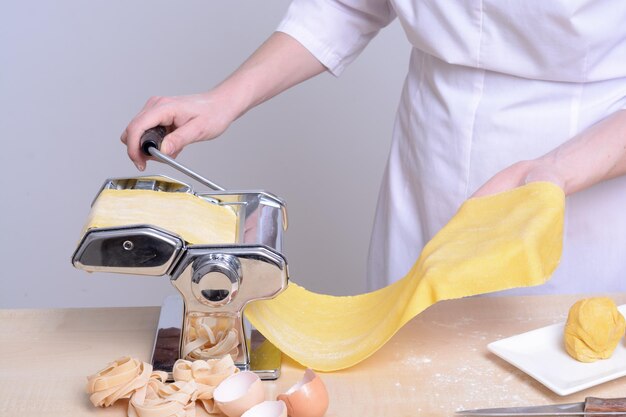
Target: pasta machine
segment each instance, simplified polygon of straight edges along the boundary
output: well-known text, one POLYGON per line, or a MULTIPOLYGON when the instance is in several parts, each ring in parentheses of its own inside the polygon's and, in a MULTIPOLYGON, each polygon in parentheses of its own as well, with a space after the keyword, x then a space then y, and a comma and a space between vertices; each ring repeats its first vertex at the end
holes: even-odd
POLYGON ((287 227, 286 206, 280 198, 263 191, 227 191, 158 151, 166 130, 160 126, 144 132, 141 144, 143 151, 183 172, 210 188, 209 192, 195 192, 190 185, 164 176, 144 176, 106 180, 98 195, 105 190, 150 190, 162 193, 186 193, 211 204, 230 208, 235 214, 234 242, 228 244, 207 242, 189 244, 183 237, 152 224, 135 224, 113 227, 96 227, 86 230, 72 258, 74 267, 91 272, 106 272, 155 276, 168 275, 181 296, 167 297, 162 306, 152 357, 154 369, 170 372, 176 359, 213 359, 231 355, 236 365, 242 370, 253 370, 263 379, 276 379, 280 374, 281 353, 256 330, 251 329, 243 314, 246 304, 252 301, 273 298, 287 287, 288 279, 287 262, 282 253, 283 233, 287 227))

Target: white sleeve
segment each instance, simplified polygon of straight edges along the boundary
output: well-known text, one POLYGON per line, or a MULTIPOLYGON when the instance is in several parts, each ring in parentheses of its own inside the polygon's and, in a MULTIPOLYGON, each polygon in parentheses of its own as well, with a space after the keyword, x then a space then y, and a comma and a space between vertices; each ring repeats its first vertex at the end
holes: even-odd
POLYGON ((396 16, 395 12, 388 0, 293 0, 277 30, 293 37, 311 52, 333 75, 338 76, 354 60, 381 28, 389 24, 396 16))

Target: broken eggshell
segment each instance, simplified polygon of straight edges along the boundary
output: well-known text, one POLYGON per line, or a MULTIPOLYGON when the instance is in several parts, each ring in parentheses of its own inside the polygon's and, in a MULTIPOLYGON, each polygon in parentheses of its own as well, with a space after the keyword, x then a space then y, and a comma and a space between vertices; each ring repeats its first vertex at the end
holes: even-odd
POLYGON ((287 408, 286 404, 282 401, 265 401, 261 403, 254 406, 244 413, 241 417, 287 417, 287 408))
POLYGON ((321 378, 317 375, 311 369, 307 369, 302 379, 288 390, 285 394, 278 395, 277 399, 285 402, 287 408, 287 412, 290 417, 320 417, 324 415, 328 407, 328 394, 325 386, 321 378))
POLYGON ((255 373, 248 371, 244 371, 230 376, 220 383, 216 388, 213 395, 216 404, 220 411, 229 417, 239 417, 250 408, 264 401, 264 388, 259 377, 255 373))

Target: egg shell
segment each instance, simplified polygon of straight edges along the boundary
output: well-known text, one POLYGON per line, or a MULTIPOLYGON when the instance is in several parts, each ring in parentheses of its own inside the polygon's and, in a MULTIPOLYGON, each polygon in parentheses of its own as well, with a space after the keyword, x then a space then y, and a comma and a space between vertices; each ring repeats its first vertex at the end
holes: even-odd
POLYGON ((244 413, 241 417, 287 417, 287 407, 283 401, 265 401, 261 403, 254 406, 244 413))
POLYGON ((215 402, 220 411, 229 417, 239 417, 250 408, 264 401, 264 388, 260 379, 255 373, 248 371, 244 371, 230 376, 220 383, 216 388, 213 394, 215 402))
POLYGON ((284 394, 279 395, 277 399, 285 402, 289 417, 321 417, 326 413, 329 403, 327 390, 321 378, 310 369, 307 369, 302 379, 284 394))

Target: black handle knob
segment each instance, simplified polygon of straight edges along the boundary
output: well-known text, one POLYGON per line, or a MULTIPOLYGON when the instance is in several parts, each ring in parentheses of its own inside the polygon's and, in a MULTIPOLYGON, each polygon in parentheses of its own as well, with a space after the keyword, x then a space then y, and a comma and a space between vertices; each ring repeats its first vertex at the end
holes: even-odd
POLYGON ((163 126, 156 126, 145 131, 142 135, 140 141, 140 146, 143 153, 149 156, 150 155, 149 148, 154 147, 160 149, 161 144, 166 134, 166 128, 163 126))

